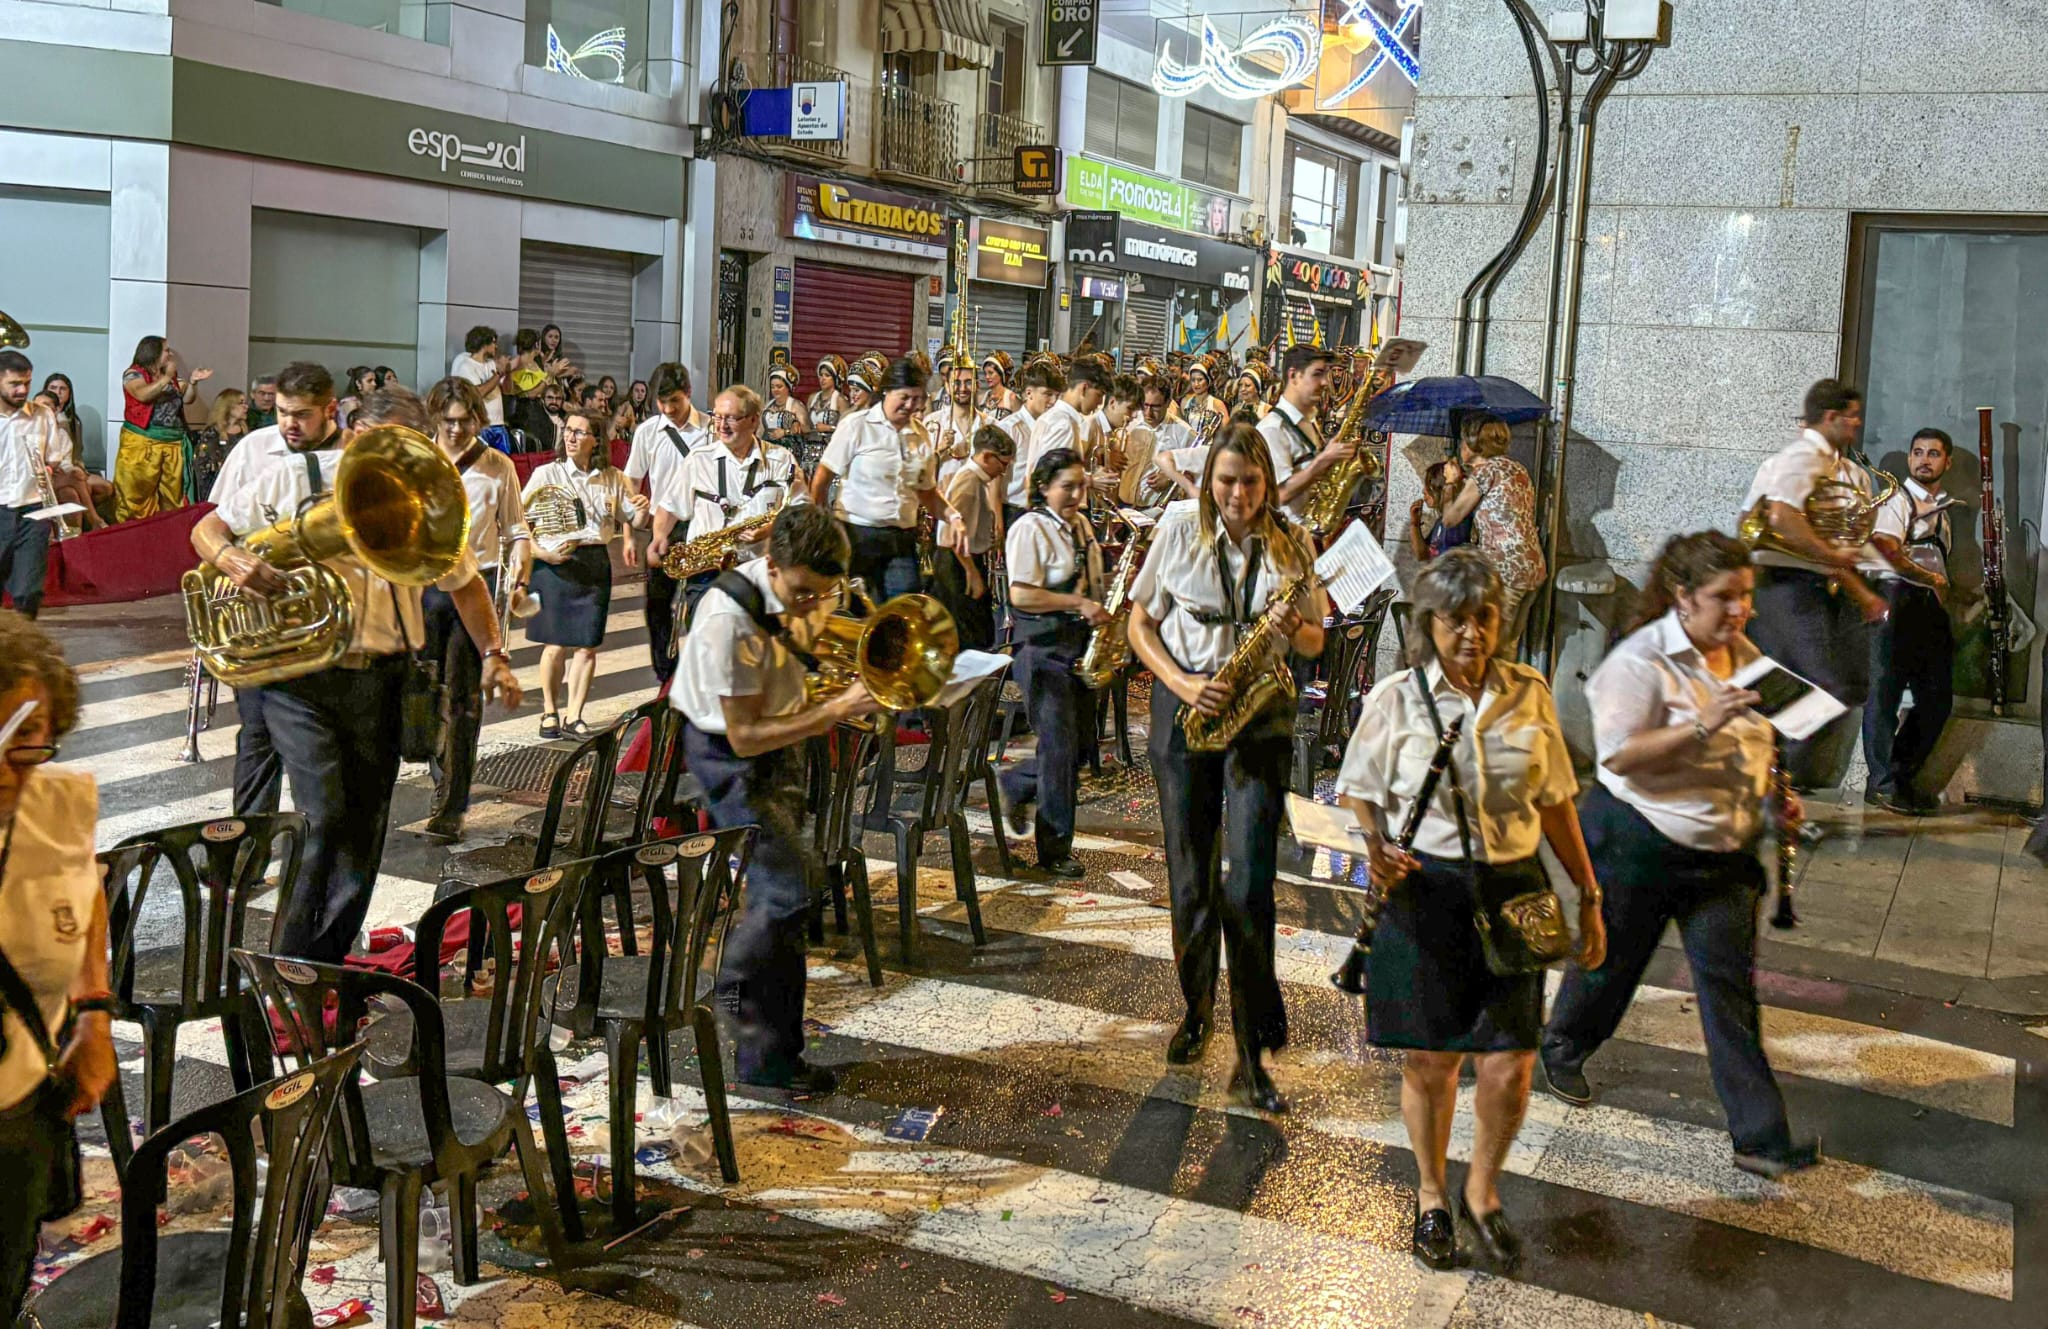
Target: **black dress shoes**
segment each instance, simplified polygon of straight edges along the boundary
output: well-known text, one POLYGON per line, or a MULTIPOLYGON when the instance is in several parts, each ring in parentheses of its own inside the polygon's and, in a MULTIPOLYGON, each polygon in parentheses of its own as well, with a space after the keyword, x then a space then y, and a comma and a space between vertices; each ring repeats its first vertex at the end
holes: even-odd
POLYGON ((1816 1166, 1822 1158, 1819 1140, 1791 1144, 1784 1152, 1736 1152, 1733 1157, 1734 1166, 1750 1174, 1773 1180, 1816 1166))
POLYGON ((1520 1262, 1523 1244, 1505 1218, 1503 1210, 1497 1209, 1483 1216, 1476 1215, 1461 1191, 1457 1201, 1458 1219, 1466 1226, 1471 1228, 1491 1259, 1500 1267, 1512 1268, 1520 1262))
POLYGON ((1454 1225, 1450 1211, 1440 1207, 1423 1212, 1418 1208, 1413 1226, 1412 1251, 1417 1259, 1433 1270, 1446 1271, 1455 1268, 1457 1255, 1454 1225))
POLYGON ((1229 1088, 1232 1094, 1261 1112, 1271 1114, 1283 1114, 1289 1109, 1287 1101, 1277 1088, 1265 1068, 1256 1061, 1246 1062, 1241 1061, 1231 1077, 1229 1088))
POLYGON ((1166 1061, 1171 1065, 1188 1065, 1201 1060, 1209 1035, 1209 1023, 1207 1019, 1190 1016, 1184 1019, 1170 1041, 1166 1054, 1166 1061))

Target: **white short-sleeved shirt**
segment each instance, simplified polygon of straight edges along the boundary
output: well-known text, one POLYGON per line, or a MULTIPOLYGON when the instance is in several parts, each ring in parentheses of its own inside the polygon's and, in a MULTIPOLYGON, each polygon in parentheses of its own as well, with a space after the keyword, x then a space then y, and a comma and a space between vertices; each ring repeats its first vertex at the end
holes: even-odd
MULTIPOLYGON (((1167 505, 1130 593, 1132 603, 1141 604, 1159 629, 1162 643, 1183 669, 1200 674, 1214 673, 1229 657, 1237 645, 1238 629, 1222 619, 1231 610, 1218 570, 1217 549, 1222 549, 1233 589, 1243 585, 1253 536, 1242 545, 1232 542, 1226 532, 1219 532, 1212 546, 1201 542, 1199 508, 1194 500, 1181 500, 1167 505), (1197 614, 1219 620, 1202 622, 1197 614)), ((1272 554, 1264 553, 1249 593, 1250 618, 1255 620, 1288 573, 1275 568, 1272 554)), ((1308 569, 1310 591, 1318 586, 1309 556, 1295 536, 1297 553, 1291 565, 1308 569)))
MULTIPOLYGON (((727 733, 722 701, 726 697, 761 696, 763 716, 786 715, 802 709, 805 697, 805 667, 781 642, 761 631, 743 607, 715 585, 700 598, 682 643, 670 701, 688 722, 704 733, 727 733)), ((755 560, 736 570, 762 590, 766 613, 779 614, 785 608, 770 586, 767 560, 755 560)))
POLYGON ((795 456, 782 446, 758 442, 744 461, 715 438, 711 445, 692 453, 683 471, 680 493, 662 498, 661 507, 688 523, 690 536, 699 537, 777 509, 788 492, 796 471, 795 456))
POLYGON ((471 512, 470 547, 480 569, 498 568, 507 544, 532 539, 524 517, 521 486, 515 465, 507 455, 486 445, 461 476, 471 512))
POLYGON ((998 421, 998 426, 1010 435, 1015 445, 1015 452, 1009 468, 1003 502, 1013 507, 1024 507, 1027 502, 1033 439, 1038 418, 1021 407, 998 421))
POLYGON ((30 459, 32 455, 40 457, 46 467, 53 471, 69 465, 71 459, 70 442, 55 413, 31 400, 20 409, 0 417, 0 508, 41 507, 41 491, 30 459))
MULTIPOLYGON (((1948 553, 1953 548, 1952 521, 1953 502, 1922 515, 1919 505, 1932 505, 1942 496, 1909 477, 1877 511, 1873 532, 1891 537, 1902 545, 1908 558, 1930 572, 1947 577, 1948 553)), ((1866 569, 1886 580, 1905 580, 1899 572, 1880 556, 1866 569)))
POLYGON ((658 412, 636 427, 630 444, 624 475, 631 483, 646 480, 650 503, 666 508, 673 501, 687 517, 687 490, 683 480, 683 470, 688 455, 709 445, 712 440, 708 431, 692 426, 679 428, 658 412))
MULTIPOLYGON (((1010 582, 1050 590, 1075 576, 1079 559, 1075 546, 1076 531, 1044 508, 1035 508, 1020 517, 1008 530, 1005 540, 1005 565, 1010 582)), ((1102 580, 1101 552, 1091 530, 1082 535, 1088 561, 1081 580, 1069 592, 1099 599, 1102 580)))
MULTIPOLYGON (((1321 450, 1322 440, 1313 417, 1304 417, 1283 397, 1275 408, 1265 414, 1256 427, 1266 441, 1273 467, 1276 485, 1284 485, 1295 472, 1307 464, 1321 450)), ((1301 517, 1306 508, 1308 494, 1304 492, 1285 505, 1292 516, 1301 517)))
MULTIPOLYGON (((1542 838, 1539 810, 1572 800, 1579 789, 1548 687, 1539 671, 1516 663, 1492 661, 1477 705, 1447 681, 1436 662, 1423 671, 1446 729, 1461 715, 1465 723, 1453 753, 1464 791, 1475 859, 1497 865, 1519 861, 1536 854, 1542 838)), ((1356 798, 1379 810, 1381 830, 1391 838, 1404 824, 1440 742, 1411 668, 1384 679, 1368 693, 1336 783, 1337 793, 1356 798)), ((1451 780, 1440 780, 1413 847, 1420 854, 1457 860, 1461 851, 1451 780)))
POLYGON ((450 369, 450 374, 476 385, 484 398, 488 423, 502 425, 504 421, 504 407, 496 369, 464 351, 453 358, 450 369))
MULTIPOLYGON (((7 845, 5 878, 0 883, 0 947, 34 996, 51 1042, 60 1045, 70 995, 82 970, 94 912, 103 888, 94 849, 98 807, 95 776, 58 763, 35 767, 22 788, 11 832, 0 826, 0 845, 7 845)), ((39 1047, 17 1012, 9 1008, 0 1019, 6 1046, 0 1057, 0 1109, 14 1107, 40 1086, 48 1071, 39 1047)))
MULTIPOLYGON (((1861 466, 1844 457, 1818 432, 1808 428, 1792 443, 1766 459, 1758 469, 1738 516, 1748 513, 1761 500, 1767 498, 1801 510, 1819 482, 1830 478, 1852 484, 1866 495, 1872 491, 1869 473, 1861 466)), ((1840 569, 1767 548, 1759 548, 1753 558, 1760 565, 1803 569, 1823 573, 1834 573, 1840 569)), ((1878 557, 1866 550, 1866 562, 1878 557)))
POLYGON ((1072 449, 1086 458, 1092 457, 1097 446, 1105 435, 1098 429, 1093 416, 1085 416, 1062 398, 1057 401, 1034 422, 1027 464, 1025 470, 1027 476, 1038 460, 1055 449, 1064 448, 1072 449))
POLYGON ((992 479, 970 459, 953 472, 946 482, 944 491, 948 503, 960 516, 968 554, 987 554, 993 546, 999 503, 997 486, 1001 481, 992 479))
MULTIPOLYGON (((1774 754, 1773 731, 1767 721, 1751 713, 1737 714, 1700 744, 1694 741, 1669 769, 1620 775, 1605 764, 1635 734, 1698 721, 1709 701, 1726 685, 1712 675, 1700 650, 1693 645, 1674 611, 1632 633, 1611 651, 1587 683, 1586 694, 1592 716, 1599 782, 1618 798, 1636 808, 1663 836, 1687 847, 1710 852, 1732 852, 1748 846, 1758 835, 1774 754)), ((1759 657, 1758 648, 1739 634, 1730 647, 1737 670, 1759 657)))
POLYGON ((978 409, 970 408, 963 422, 950 404, 943 404, 927 414, 922 421, 943 469, 949 463, 970 460, 974 435, 982 427, 993 422, 992 418, 978 409))
POLYGON ((838 424, 818 464, 840 477, 834 512, 850 523, 863 526, 914 529, 918 522, 919 492, 936 486, 936 460, 929 437, 918 422, 900 431, 889 423, 878 404, 847 414, 838 424))

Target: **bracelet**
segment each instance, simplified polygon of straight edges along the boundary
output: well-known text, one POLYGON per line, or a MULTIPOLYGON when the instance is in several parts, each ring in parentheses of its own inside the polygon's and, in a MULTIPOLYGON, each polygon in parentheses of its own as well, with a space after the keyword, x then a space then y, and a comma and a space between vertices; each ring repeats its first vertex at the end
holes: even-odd
POLYGON ((509 653, 504 647, 499 646, 483 652, 481 657, 484 662, 494 658, 505 659, 509 665, 509 653))
POLYGON ((70 1005, 73 1016, 91 1013, 101 1013, 112 1017, 118 1013, 118 1002, 111 992, 101 992, 73 1000, 70 1005))
POLYGON ((1704 745, 1709 741, 1710 732, 1701 721, 1696 718, 1692 723, 1693 737, 1700 743, 1704 745))

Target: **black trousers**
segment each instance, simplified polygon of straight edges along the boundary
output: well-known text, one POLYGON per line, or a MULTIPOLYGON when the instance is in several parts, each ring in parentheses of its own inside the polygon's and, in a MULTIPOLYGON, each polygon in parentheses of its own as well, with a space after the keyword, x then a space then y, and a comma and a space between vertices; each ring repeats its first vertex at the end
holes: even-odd
MULTIPOLYGON (((436 784, 431 816, 462 815, 469 807, 483 714, 481 687, 481 656, 460 617, 451 595, 429 586, 423 594, 423 612, 426 631, 425 657, 438 666, 446 692, 446 712, 441 753, 428 764, 436 784)), ((499 570, 484 573, 486 584, 495 600, 499 570)))
POLYGON ((1758 914, 1765 889, 1764 871, 1754 852, 1715 853, 1686 848, 1663 836, 1637 811, 1597 784, 1583 800, 1580 817, 1596 875, 1605 888, 1602 910, 1607 936, 1607 960, 1591 973, 1569 966, 1543 1037, 1542 1055, 1546 1063, 1577 1068, 1612 1037, 1629 1005, 1668 922, 1677 922, 1693 978, 1711 1075, 1736 1151, 1783 1155, 1792 1144, 1784 1101, 1762 1046, 1754 972, 1758 914))
POLYGON ((923 580, 919 560, 917 531, 913 528, 866 526, 848 522, 846 527, 852 545, 849 575, 862 580, 870 597, 879 603, 896 596, 921 590, 923 580))
POLYGON ((1036 802, 1035 840, 1038 863, 1045 868, 1072 856, 1079 771, 1094 729, 1095 695, 1072 671, 1081 650, 1069 643, 1026 643, 1017 649, 1015 671, 1024 695, 1036 743, 1034 755, 1005 770, 1000 777, 1006 795, 1015 803, 1036 802))
POLYGON ((1872 696, 1864 711, 1863 732, 1869 791, 1905 793, 1913 788, 1952 711, 1954 642, 1947 612, 1932 590, 1899 580, 1887 580, 1879 588, 1893 608, 1889 619, 1871 630, 1870 668, 1872 696), (1909 689, 1914 701, 1902 722, 1899 716, 1900 702, 1909 689))
POLYGON ((283 766, 272 743, 263 711, 263 688, 250 687, 236 690, 235 700, 239 718, 233 779, 233 811, 236 816, 267 814, 278 811, 283 775, 283 766))
POLYGON ((36 617, 42 601, 47 573, 47 556, 51 522, 30 519, 26 514, 42 505, 32 504, 24 507, 0 508, 0 586, 16 611, 31 619, 36 617))
POLYGON ((1748 634, 1765 653, 1841 701, 1849 711, 1809 739, 1785 742, 1787 768, 1795 787, 1809 790, 1837 784, 1846 767, 1858 723, 1856 712, 1868 699, 1870 687, 1870 632, 1852 596, 1829 589, 1827 576, 1801 569, 1758 566, 1754 617, 1748 634))
POLYGON ((803 1015, 806 985, 806 932, 812 883, 823 879, 812 838, 801 830, 806 802, 801 744, 751 758, 737 757, 724 735, 707 733, 686 724, 682 741, 688 770, 704 784, 711 824, 718 829, 753 824, 759 827, 748 866, 740 912, 725 939, 717 982, 720 1004, 735 1020, 735 1069, 741 1081, 784 1080, 799 1062, 804 1048, 803 1015))
POLYGON ((359 670, 337 668, 261 688, 263 713, 272 742, 288 776, 295 805, 310 822, 298 878, 280 919, 280 950, 286 955, 339 964, 353 945, 368 909, 382 858, 392 795, 399 767, 401 697, 406 661, 391 655, 359 670))
POLYGON ((991 561, 988 554, 971 555, 983 578, 984 594, 977 599, 968 594, 966 570, 953 550, 939 549, 934 551, 934 572, 931 591, 956 619, 961 649, 992 651, 996 638, 993 595, 989 582, 991 561))
POLYGON ((64 1112, 70 1092, 51 1077, 18 1104, 0 1113, 0 1183, 8 1199, 0 1219, 0 1308, 13 1324, 30 1287, 41 1225, 75 1212, 81 1203, 78 1150, 73 1122, 64 1112))
POLYGON ((645 617, 653 672, 660 684, 667 684, 672 677, 676 666, 675 636, 678 583, 656 564, 647 567, 645 617))
POLYGON ((1190 1018, 1206 1022, 1212 1013, 1221 952, 1227 952, 1230 970, 1232 1019, 1240 1058, 1253 1060, 1261 1049, 1281 1049, 1287 1042, 1286 1016, 1274 962, 1276 849, 1291 755, 1291 738, 1283 725, 1254 721, 1224 753, 1189 753, 1178 723, 1182 705, 1167 687, 1154 686, 1149 750, 1164 827, 1176 968, 1190 1018), (1219 850, 1230 860, 1227 873, 1221 870, 1219 850))

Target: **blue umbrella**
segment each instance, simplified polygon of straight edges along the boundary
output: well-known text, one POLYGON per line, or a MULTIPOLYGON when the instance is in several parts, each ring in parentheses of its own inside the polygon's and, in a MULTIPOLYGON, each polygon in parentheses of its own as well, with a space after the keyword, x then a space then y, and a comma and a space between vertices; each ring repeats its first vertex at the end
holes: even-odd
POLYGON ((1476 412, 1491 413, 1511 425, 1545 417, 1550 409, 1544 401, 1513 380, 1496 376, 1437 376, 1401 382, 1372 401, 1365 411, 1364 426, 1390 433, 1410 433, 1455 439, 1458 416, 1476 412))

